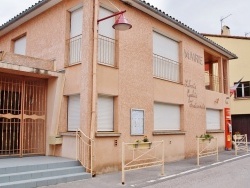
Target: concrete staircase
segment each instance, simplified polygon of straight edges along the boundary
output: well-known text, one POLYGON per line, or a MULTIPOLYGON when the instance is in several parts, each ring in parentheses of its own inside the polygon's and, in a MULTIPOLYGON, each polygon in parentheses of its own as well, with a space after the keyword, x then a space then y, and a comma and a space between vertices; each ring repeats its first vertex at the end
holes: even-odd
POLYGON ((51 185, 85 179, 91 177, 90 173, 86 173, 84 168, 80 164, 78 161, 76 161, 64 158, 50 157, 28 157, 24 158, 0 159, 0 188, 30 188, 51 185), (28 158, 30 159, 30 161, 27 159, 28 158))

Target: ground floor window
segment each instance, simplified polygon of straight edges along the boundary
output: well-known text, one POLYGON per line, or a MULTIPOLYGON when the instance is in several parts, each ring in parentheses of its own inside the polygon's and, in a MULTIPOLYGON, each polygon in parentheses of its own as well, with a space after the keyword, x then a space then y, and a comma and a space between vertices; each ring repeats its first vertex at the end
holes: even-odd
POLYGON ((180 130, 180 105, 176 105, 163 103, 154 103, 154 130, 180 130))
POLYGON ((99 96, 98 98, 97 109, 98 107, 97 114, 97 131, 114 131, 114 98, 109 96, 99 96))
POLYGON ((80 129, 80 95, 78 94, 76 95, 70 95, 68 98, 68 131, 76 131, 79 127, 80 129))
POLYGON ((220 125, 220 116, 221 112, 220 110, 210 109, 206 109, 206 129, 209 130, 219 130, 221 128, 220 125))

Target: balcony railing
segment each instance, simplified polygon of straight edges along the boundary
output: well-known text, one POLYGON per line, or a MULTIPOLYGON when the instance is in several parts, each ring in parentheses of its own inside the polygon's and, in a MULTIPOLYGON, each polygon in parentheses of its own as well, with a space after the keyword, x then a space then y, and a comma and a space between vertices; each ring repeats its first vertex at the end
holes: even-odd
POLYGON ((99 35, 98 40, 98 63, 107 65, 114 66, 115 64, 115 40, 111 38, 106 37, 101 35, 99 35))
POLYGON ((220 92, 220 80, 221 80, 219 76, 211 75, 207 72, 205 72, 205 86, 207 90, 210 90, 220 92))
POLYGON ((169 59, 166 58, 155 54, 153 54, 153 73, 154 77, 161 78, 167 80, 168 80, 179 83, 180 81, 180 63, 173 60, 169 59))
POLYGON ((68 65, 76 64, 77 63, 81 62, 82 56, 82 35, 77 35, 79 36, 76 36, 72 38, 71 38, 67 41, 68 51, 68 65))

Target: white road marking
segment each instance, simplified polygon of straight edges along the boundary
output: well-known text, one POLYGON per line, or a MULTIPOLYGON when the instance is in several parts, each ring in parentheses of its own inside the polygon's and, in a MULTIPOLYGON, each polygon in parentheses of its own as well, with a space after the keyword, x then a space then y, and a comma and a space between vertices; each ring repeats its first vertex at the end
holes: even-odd
MULTIPOLYGON (((210 165, 203 166, 189 170, 181 172, 176 174, 171 174, 173 175, 165 176, 154 180, 150 180, 146 182, 148 183, 152 183, 157 181, 164 180, 179 176, 185 174, 186 174, 200 170, 205 168, 209 168, 209 167, 218 165, 224 163, 235 160, 236 159, 242 158, 250 155, 250 154, 247 154, 239 156, 233 158, 218 162, 210 164, 210 165)), ((136 184, 134 185, 130 185, 131 187, 135 187, 136 185, 136 184)))

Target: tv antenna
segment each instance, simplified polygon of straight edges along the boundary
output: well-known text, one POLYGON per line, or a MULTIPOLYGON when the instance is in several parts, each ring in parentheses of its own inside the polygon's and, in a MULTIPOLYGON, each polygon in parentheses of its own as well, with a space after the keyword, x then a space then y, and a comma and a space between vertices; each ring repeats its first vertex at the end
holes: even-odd
POLYGON ((223 20, 227 18, 233 14, 230 14, 226 16, 221 18, 220 20, 221 24, 221 34, 222 32, 222 26, 223 20))
POLYGON ((246 38, 249 33, 250 35, 250 32, 245 32, 245 36, 246 38))

